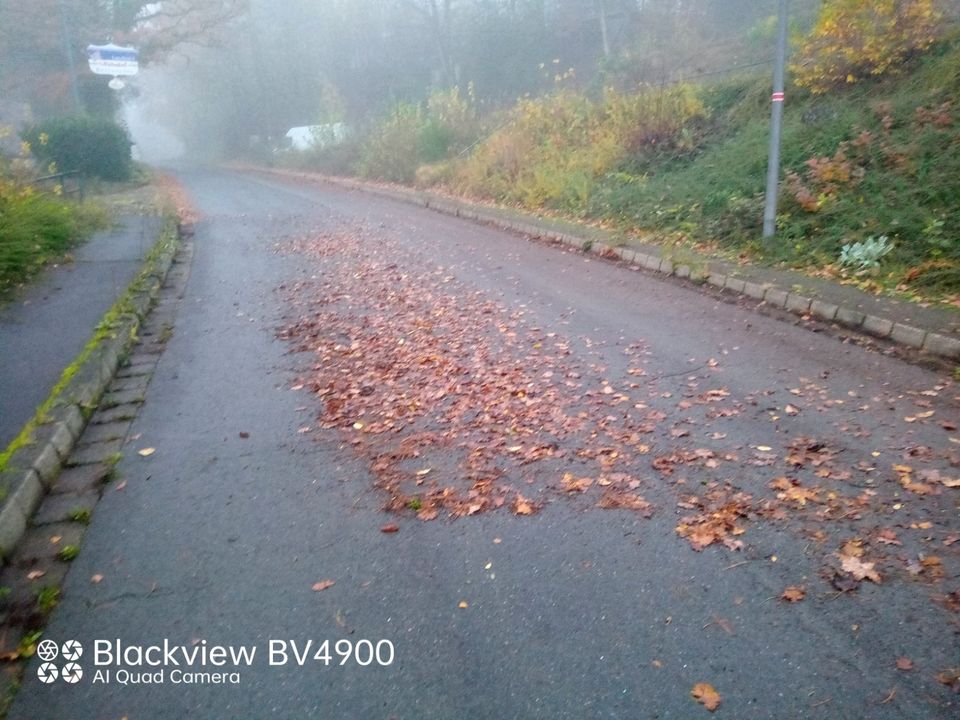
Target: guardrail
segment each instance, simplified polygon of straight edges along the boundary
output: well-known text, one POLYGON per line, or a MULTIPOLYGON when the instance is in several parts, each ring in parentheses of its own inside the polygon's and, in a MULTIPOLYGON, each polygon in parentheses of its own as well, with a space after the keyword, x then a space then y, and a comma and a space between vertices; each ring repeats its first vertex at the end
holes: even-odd
POLYGON ((56 188, 60 187, 59 195, 64 197, 76 199, 78 202, 84 200, 84 190, 82 174, 78 171, 70 171, 38 177, 30 183, 38 189, 51 193, 56 193, 56 188))

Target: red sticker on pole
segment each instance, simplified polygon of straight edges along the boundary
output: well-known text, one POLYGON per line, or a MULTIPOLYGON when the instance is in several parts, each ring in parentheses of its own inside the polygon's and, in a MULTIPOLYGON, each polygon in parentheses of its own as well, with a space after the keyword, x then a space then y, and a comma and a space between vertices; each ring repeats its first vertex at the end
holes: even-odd
POLYGON ((772 95, 772 102, 784 102, 785 98, 785 92, 774 92, 772 95))

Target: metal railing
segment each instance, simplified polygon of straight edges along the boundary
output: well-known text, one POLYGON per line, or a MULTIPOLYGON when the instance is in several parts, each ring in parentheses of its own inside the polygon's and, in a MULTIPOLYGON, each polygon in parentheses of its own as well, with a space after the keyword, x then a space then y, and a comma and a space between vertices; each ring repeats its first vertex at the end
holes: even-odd
POLYGON ((56 193, 56 188, 60 187, 59 195, 66 198, 72 198, 79 202, 84 200, 84 191, 83 178, 80 171, 69 171, 36 178, 30 183, 39 190, 50 193, 56 193))

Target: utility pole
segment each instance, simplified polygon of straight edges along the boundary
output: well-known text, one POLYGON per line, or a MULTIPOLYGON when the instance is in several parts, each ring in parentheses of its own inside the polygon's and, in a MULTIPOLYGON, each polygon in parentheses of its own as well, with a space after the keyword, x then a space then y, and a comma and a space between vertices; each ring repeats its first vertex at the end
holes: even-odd
POLYGON ((771 120, 771 129, 763 229, 763 238, 768 241, 774 237, 776 228, 777 200, 780 170, 780 151, 783 107, 784 101, 785 69, 787 49, 788 0, 779 0, 779 23, 773 85, 771 120))
POLYGON ((72 39, 69 32, 69 27, 64 0, 59 0, 59 8, 61 17, 62 35, 65 53, 68 65, 69 78, 71 90, 75 111, 79 113, 81 110, 81 102, 77 84, 77 74, 72 39))

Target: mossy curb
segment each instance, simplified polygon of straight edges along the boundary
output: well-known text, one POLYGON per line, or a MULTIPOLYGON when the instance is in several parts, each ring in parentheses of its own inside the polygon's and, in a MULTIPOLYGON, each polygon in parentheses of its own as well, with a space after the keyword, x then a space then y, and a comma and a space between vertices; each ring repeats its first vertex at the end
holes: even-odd
POLYGON ((64 371, 48 397, 19 434, 0 455, 0 555, 8 556, 22 536, 31 517, 62 468, 108 384, 136 341, 140 324, 149 312, 171 265, 180 243, 180 230, 176 217, 171 215, 166 219, 140 272, 106 314, 81 352, 64 371))

